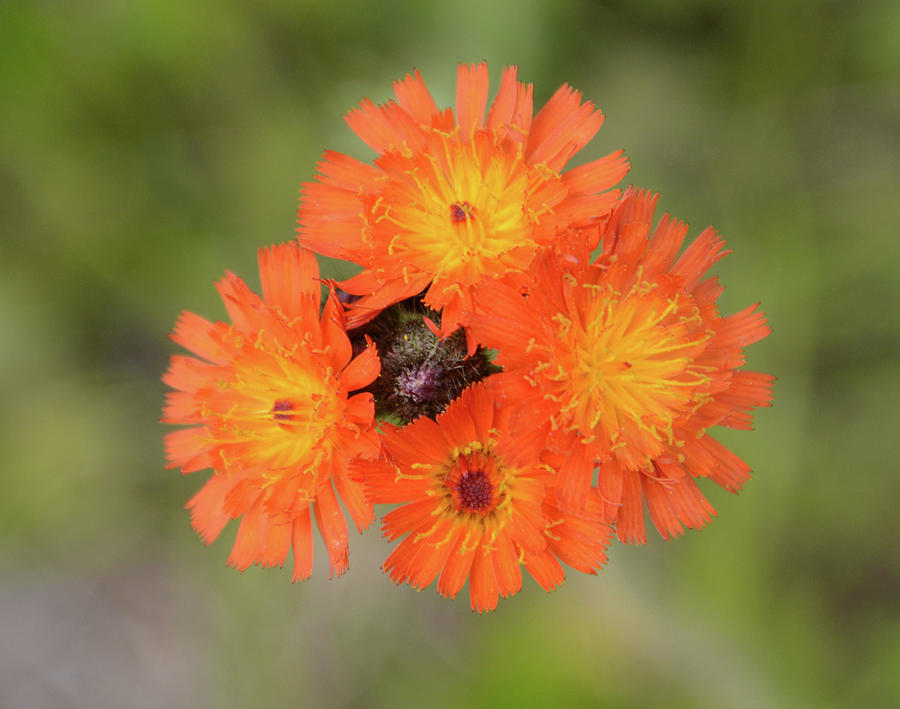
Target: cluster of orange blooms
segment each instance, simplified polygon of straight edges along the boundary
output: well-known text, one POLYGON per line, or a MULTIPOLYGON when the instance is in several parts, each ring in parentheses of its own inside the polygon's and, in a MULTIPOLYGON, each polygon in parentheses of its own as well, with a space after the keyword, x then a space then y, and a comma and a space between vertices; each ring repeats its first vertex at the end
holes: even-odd
POLYGON ((162 421, 183 426, 165 436, 168 465, 189 472, 212 468, 213 475, 187 504, 194 529, 209 544, 233 518, 241 520, 228 562, 236 568, 282 566, 293 551, 293 580, 308 579, 313 568, 313 518, 326 547, 332 575, 342 575, 349 567, 348 515, 360 532, 373 523, 375 503, 395 505, 383 518, 382 532, 391 541, 403 538, 383 565, 392 580, 421 589, 436 580, 439 593, 452 599, 468 581, 472 609, 485 612, 521 589, 523 568, 547 591, 564 581, 563 564, 583 573, 597 573, 613 535, 623 542, 645 542, 645 504, 656 530, 666 539, 706 524, 715 513, 696 482, 704 477, 734 492, 749 478, 749 467, 708 433, 713 426, 750 429, 752 409, 771 403, 772 376, 744 370, 744 348, 771 332, 756 306, 722 317, 715 304, 724 287, 704 273, 728 251, 714 229, 707 229, 682 249, 688 227, 666 215, 653 225, 657 195, 636 188, 616 189, 629 167, 621 151, 566 171, 570 159, 593 138, 604 120, 601 112, 564 84, 535 115, 530 84, 519 83, 515 66, 506 68, 488 110, 488 70, 483 63, 458 68, 456 110, 438 108, 418 72, 394 83, 396 99, 379 106, 367 100, 345 117, 352 130, 379 155, 369 164, 332 151, 323 154, 315 181, 302 187, 297 241, 259 250, 261 297, 230 272, 217 285, 231 322, 213 322, 185 311, 171 337, 193 354, 173 356, 163 381, 170 387, 162 421), (359 274, 339 284, 319 277, 316 253, 361 265, 359 274))

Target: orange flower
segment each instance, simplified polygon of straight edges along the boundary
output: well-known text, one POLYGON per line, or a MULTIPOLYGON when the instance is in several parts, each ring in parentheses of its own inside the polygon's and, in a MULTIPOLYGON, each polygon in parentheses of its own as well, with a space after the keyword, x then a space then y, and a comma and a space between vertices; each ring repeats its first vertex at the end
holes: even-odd
POLYGON ((343 328, 341 307, 333 293, 320 316, 320 283, 314 255, 292 243, 258 251, 263 298, 251 292, 241 279, 229 273, 216 285, 234 325, 212 323, 190 312, 183 313, 171 338, 198 356, 174 356, 163 381, 176 391, 169 392, 162 422, 191 426, 166 435, 168 467, 180 467, 184 473, 212 467, 216 473, 187 504, 194 528, 207 544, 216 538, 229 519, 243 517, 228 563, 242 570, 253 564, 282 566, 291 547, 294 553, 294 581, 311 576, 313 549, 310 508, 325 541, 333 574, 341 575, 348 567, 348 531, 335 488, 360 531, 374 519, 373 510, 360 485, 348 478, 347 465, 355 456, 378 454, 372 394, 349 394, 369 384, 377 376, 380 366, 374 345, 352 360, 351 346, 343 328))
POLYGON ((485 64, 458 66, 457 111, 438 109, 418 72, 393 84, 397 100, 378 106, 367 100, 345 118, 352 129, 379 154, 372 166, 335 152, 325 152, 316 182, 304 184, 299 214, 301 243, 325 255, 360 263, 365 270, 341 286, 362 298, 354 304, 347 322, 352 328, 373 318, 382 308, 426 290, 425 304, 442 313, 442 334, 448 334, 465 322, 465 312, 472 310, 471 291, 476 284, 527 270, 537 249, 567 229, 595 227, 605 219, 620 194, 608 190, 625 175, 629 166, 620 151, 563 173, 566 162, 592 139, 604 120, 601 112, 565 84, 532 119, 532 86, 517 82, 517 67, 505 68, 498 93, 485 119, 488 90, 488 70, 485 64))
POLYGON ((558 558, 580 571, 593 574, 607 560, 604 552, 610 531, 603 517, 603 506, 598 495, 592 496, 579 514, 567 515, 560 512, 551 489, 553 475, 540 459, 545 437, 539 431, 515 426, 515 412, 498 397, 493 376, 468 388, 435 420, 423 417, 403 428, 389 428, 384 438, 385 461, 357 466, 364 472, 369 495, 377 503, 405 503, 385 516, 382 531, 391 540, 407 535, 383 566, 396 583, 405 581, 420 590, 438 578, 438 592, 453 599, 469 578, 471 606, 480 612, 495 609, 499 598, 512 595, 522 587, 521 564, 548 592, 565 579, 558 558))
POLYGON ((715 278, 702 279, 706 270, 727 253, 714 229, 707 229, 675 260, 688 228, 665 215, 649 238, 657 196, 638 191, 627 196, 613 213, 604 236, 602 254, 591 263, 590 244, 576 238, 563 239, 536 264, 535 279, 527 297, 500 284, 489 284, 478 292, 478 302, 492 306, 470 317, 473 338, 500 351, 496 362, 504 367, 502 380, 507 397, 530 402, 534 421, 551 420, 547 460, 557 468, 560 502, 564 510, 578 509, 591 484, 596 465, 600 463, 598 488, 622 541, 645 541, 643 501, 647 502, 654 525, 665 538, 682 533, 683 526, 702 527, 715 512, 693 480, 705 476, 734 492, 749 478, 747 465, 706 433, 712 425, 749 429, 752 408, 770 405, 772 376, 738 369, 744 364, 743 348, 770 334, 763 315, 751 307, 727 318, 719 315, 715 302, 723 289, 715 278))

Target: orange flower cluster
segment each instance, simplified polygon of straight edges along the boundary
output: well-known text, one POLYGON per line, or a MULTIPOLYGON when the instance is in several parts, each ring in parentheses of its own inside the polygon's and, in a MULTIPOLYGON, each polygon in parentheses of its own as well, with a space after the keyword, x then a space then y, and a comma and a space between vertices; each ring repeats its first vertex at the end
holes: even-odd
POLYGON ((723 317, 715 304, 724 288, 705 272, 727 253, 716 231, 708 228, 682 250, 688 227, 666 215, 653 225, 657 196, 641 189, 615 190, 629 167, 621 151, 566 171, 566 164, 596 135, 604 116, 565 84, 534 114, 531 85, 519 83, 515 67, 505 69, 489 110, 487 67, 460 65, 455 110, 438 108, 418 72, 394 84, 396 100, 379 106, 366 100, 346 117, 351 128, 379 154, 371 164, 326 151, 315 182, 303 185, 297 242, 259 251, 262 298, 231 273, 217 285, 232 324, 183 313, 171 337, 195 356, 174 356, 163 381, 171 387, 162 421, 185 426, 165 436, 169 465, 186 473, 211 468, 214 474, 188 503, 193 526, 208 544, 231 519, 241 519, 229 563, 237 567, 283 565, 292 549, 295 581, 311 576, 313 556, 312 518, 326 544, 333 576, 348 570, 348 527, 339 499, 360 532, 374 519, 374 503, 399 505, 383 517, 383 532, 390 541, 402 539, 383 565, 391 580, 421 589, 435 581, 440 594, 453 598, 467 582, 472 608, 482 613, 521 589, 524 570, 548 592, 564 580, 563 564, 592 575, 606 562, 606 548, 614 535, 624 542, 645 542, 645 510, 664 539, 704 526, 715 512, 696 482, 705 477, 734 493, 749 477, 749 467, 708 433, 713 426, 750 429, 752 410, 771 403, 772 376, 744 370, 744 348, 771 332, 757 306, 723 317), (361 273, 343 283, 323 282, 330 292, 324 304, 314 252, 360 264, 361 273))

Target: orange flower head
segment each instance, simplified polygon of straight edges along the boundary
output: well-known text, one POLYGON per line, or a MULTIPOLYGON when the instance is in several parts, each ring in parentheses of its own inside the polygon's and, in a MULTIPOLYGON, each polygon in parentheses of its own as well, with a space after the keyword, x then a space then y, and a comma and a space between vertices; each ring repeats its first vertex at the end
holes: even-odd
POLYGON ((426 290, 425 304, 443 313, 442 330, 446 335, 465 323, 465 313, 472 309, 472 288, 484 281, 519 274, 528 268, 537 250, 568 229, 598 229, 619 196, 612 188, 629 169, 621 151, 563 173, 568 160, 594 137, 604 118, 591 102, 582 103, 580 94, 564 84, 536 115, 532 116, 532 86, 517 82, 517 68, 505 69, 497 96, 485 118, 488 93, 488 72, 485 64, 458 67, 457 112, 438 109, 418 72, 393 85, 397 100, 378 106, 367 100, 346 117, 351 128, 379 154, 372 166, 334 152, 327 152, 318 167, 317 181, 304 185, 299 213, 299 241, 326 255, 360 263, 365 271, 343 284, 348 291, 364 296, 354 304, 347 324, 361 325, 388 305, 426 290))
POLYGON ((535 280, 526 297, 500 284, 490 284, 479 292, 479 301, 493 306, 470 317, 474 338, 498 350, 507 395, 532 401, 535 417, 546 416, 552 423, 548 452, 559 471, 560 501, 564 509, 578 509, 599 462, 599 488, 621 539, 644 541, 642 498, 647 500, 653 520, 664 538, 681 533, 683 526, 701 527, 714 512, 691 478, 708 476, 731 491, 739 488, 749 472, 745 464, 706 434, 712 425, 749 428, 752 408, 770 404, 772 376, 739 370, 744 363, 743 349, 771 332, 754 306, 727 318, 719 315, 715 301, 723 290, 715 278, 701 280, 706 270, 724 255, 722 240, 709 228, 675 260, 688 228, 664 216, 650 238, 656 195, 634 191, 615 210, 604 234, 602 254, 591 262, 590 245, 577 238, 562 239, 556 247, 547 251, 536 265, 535 280))
POLYGON ((263 297, 256 296, 238 277, 229 273, 216 285, 233 324, 213 323, 191 313, 182 313, 171 338, 197 356, 174 356, 163 381, 175 390, 168 394, 162 422, 189 426, 166 435, 168 467, 180 467, 184 473, 212 467, 215 473, 188 503, 193 526, 208 544, 217 537, 229 519, 243 518, 228 562, 241 570, 255 563, 265 566, 282 565, 293 547, 295 580, 310 577, 313 557, 311 510, 328 549, 332 574, 342 575, 348 564, 348 533, 335 488, 360 531, 373 520, 373 511, 359 484, 348 478, 347 465, 354 457, 378 455, 372 394, 352 392, 368 385, 377 376, 380 366, 374 345, 353 359, 340 304, 332 293, 320 315, 320 284, 315 256, 294 243, 258 251, 263 297))
POLYGON ((521 565, 548 591, 563 581, 564 575, 559 559, 586 573, 594 573, 607 560, 604 552, 609 533, 599 496, 592 496, 579 515, 563 515, 554 500, 552 471, 540 461, 546 431, 520 428, 515 411, 499 397, 493 376, 466 389, 436 420, 423 417, 402 428, 389 428, 384 438, 384 460, 357 466, 364 474, 368 492, 374 502, 403 504, 384 517, 383 532, 391 540, 407 535, 383 565, 395 583, 406 582, 420 590, 438 578, 438 592, 453 599, 468 579, 472 609, 480 612, 494 610, 500 598, 515 594, 522 586, 521 565))

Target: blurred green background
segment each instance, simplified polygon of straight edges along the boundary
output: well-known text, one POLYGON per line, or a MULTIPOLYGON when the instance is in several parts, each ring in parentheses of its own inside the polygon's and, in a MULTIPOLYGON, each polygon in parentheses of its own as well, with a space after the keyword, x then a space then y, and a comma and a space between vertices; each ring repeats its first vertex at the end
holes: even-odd
POLYGON ((900 5, 893 0, 716 2, 508 0, 300 2, 183 0, 66 2, 5 0, 0 6, 0 451, 0 703, 3 707, 326 706, 888 707, 900 705, 900 478, 898 474, 900 149, 900 5), (756 432, 721 435, 754 469, 754 479, 738 497, 705 486, 720 515, 711 526, 667 544, 655 538, 645 547, 614 546, 609 566, 595 578, 574 574, 550 596, 532 582, 488 617, 471 614, 467 601, 392 586, 378 569, 389 548, 374 531, 351 540, 352 571, 329 582, 320 548, 313 580, 293 586, 289 571, 225 568, 234 528, 207 549, 190 529, 183 504, 208 475, 164 471, 159 415, 165 389, 158 380, 175 346, 166 338, 181 308, 223 318, 213 281, 229 268, 256 285, 256 247, 293 238, 298 188, 326 146, 367 160, 373 156, 341 119, 362 97, 385 101, 392 81, 418 66, 441 106, 452 103, 457 61, 488 60, 495 88, 502 65, 517 64, 540 106, 563 81, 580 89, 607 113, 607 121, 580 161, 625 148, 634 166, 626 181, 662 191, 660 205, 699 229, 715 224, 735 253, 717 267, 728 287, 721 304, 730 313, 760 299, 776 333, 750 350, 749 365, 778 375, 775 407, 760 413, 756 432))

